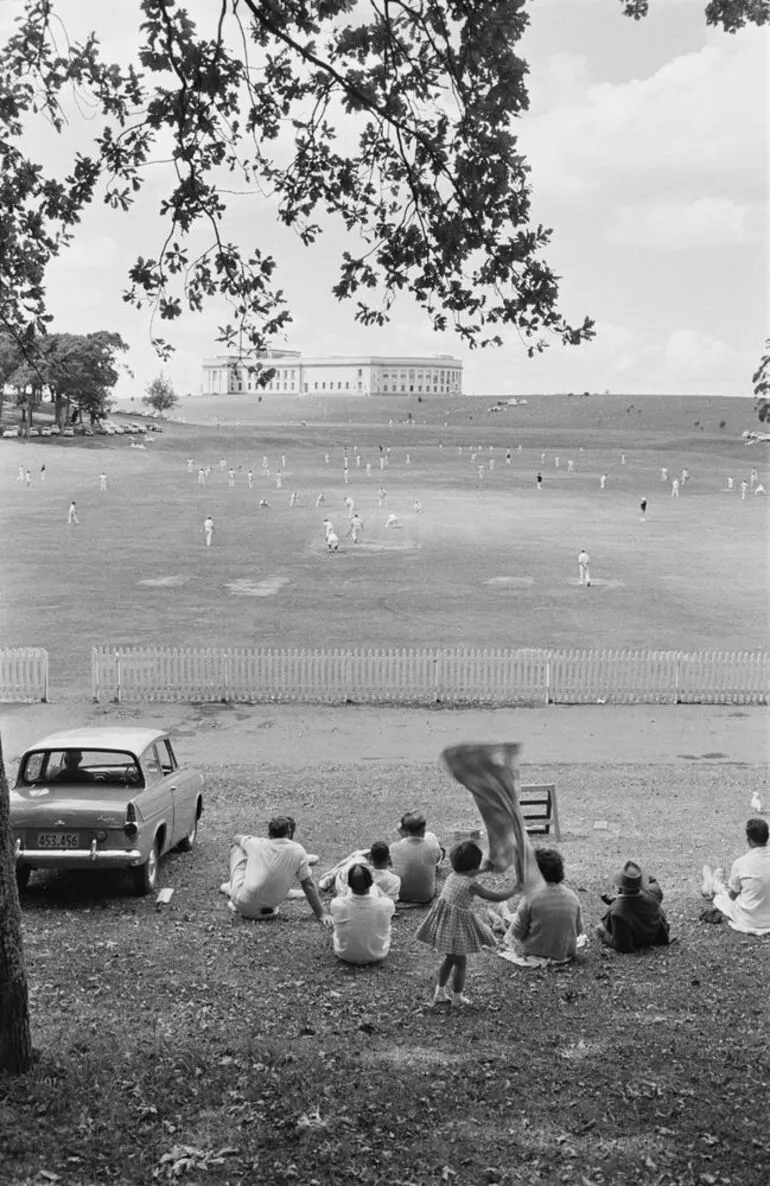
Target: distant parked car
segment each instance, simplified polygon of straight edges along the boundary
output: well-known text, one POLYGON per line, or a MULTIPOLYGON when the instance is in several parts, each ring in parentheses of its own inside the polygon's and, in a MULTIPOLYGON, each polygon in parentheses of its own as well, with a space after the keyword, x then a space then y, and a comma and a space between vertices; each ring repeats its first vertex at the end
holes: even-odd
POLYGON ((85 426, 83 430, 83 435, 87 437, 94 437, 94 431, 90 426, 85 426))
POLYGON ((75 432, 73 427, 67 427, 62 430, 61 435, 68 438, 74 438, 75 432))
POLYGON ((51 436, 57 436, 61 434, 61 428, 57 425, 52 425, 50 429, 51 436))
POLYGON ((52 431, 51 427, 47 426, 40 430, 41 437, 49 437, 52 435, 52 431))
POLYGON ((17 438, 19 435, 19 428, 16 426, 12 426, 2 431, 2 437, 8 439, 17 438))
POLYGON ((113 867, 129 869, 137 895, 151 894, 157 887, 159 859, 170 850, 190 851, 195 844, 203 803, 202 777, 196 770, 179 766, 168 734, 155 729, 124 727, 87 727, 54 733, 28 749, 20 761, 17 779, 10 795, 10 823, 19 889, 25 889, 33 869, 87 869, 113 867))
POLYGON ((28 437, 40 437, 40 429, 32 425, 27 431, 28 437))

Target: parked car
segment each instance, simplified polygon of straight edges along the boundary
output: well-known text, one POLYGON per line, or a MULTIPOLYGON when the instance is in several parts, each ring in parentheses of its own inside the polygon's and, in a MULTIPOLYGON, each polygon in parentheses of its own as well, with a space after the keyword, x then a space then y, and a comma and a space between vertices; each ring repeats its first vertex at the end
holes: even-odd
POLYGON ((179 765, 169 735, 156 729, 125 727, 87 727, 54 733, 29 748, 21 759, 16 782, 10 793, 10 823, 19 889, 24 891, 33 869, 86 869, 116 867, 129 869, 136 895, 147 895, 157 888, 159 859, 174 848, 189 852, 195 843, 203 807, 202 776, 195 770, 179 765))
POLYGON ((40 437, 40 429, 34 426, 32 426, 27 430, 27 434, 30 438, 35 437, 40 437))
POLYGON ((75 434, 74 428, 70 426, 65 428, 61 432, 61 436, 69 438, 74 438, 75 434))
POLYGON ((61 428, 57 425, 52 425, 50 431, 52 435, 57 436, 61 434, 61 428))
POLYGON ((18 438, 19 434, 19 430, 18 426, 12 426, 2 431, 2 437, 7 439, 18 438))
POLYGON ((40 433, 41 437, 50 437, 52 434, 52 428, 47 426, 47 427, 42 428, 40 433))
POLYGON ((83 435, 87 437, 94 437, 94 431, 90 426, 85 426, 83 430, 83 435))

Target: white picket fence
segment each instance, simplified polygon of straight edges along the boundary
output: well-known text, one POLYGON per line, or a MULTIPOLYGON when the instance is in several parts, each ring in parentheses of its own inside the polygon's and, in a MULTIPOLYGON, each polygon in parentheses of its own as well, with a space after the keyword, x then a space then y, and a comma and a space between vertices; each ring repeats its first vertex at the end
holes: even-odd
POLYGON ((620 651, 616 650, 482 650, 458 648, 414 650, 359 650, 134 648, 119 650, 98 646, 92 650, 92 688, 94 700, 226 702, 267 702, 389 704, 506 705, 605 703, 697 703, 762 704, 770 702, 770 655, 765 653, 620 651))
POLYGON ((0 649, 0 703, 47 701, 49 697, 48 668, 48 653, 43 648, 29 648, 0 649))

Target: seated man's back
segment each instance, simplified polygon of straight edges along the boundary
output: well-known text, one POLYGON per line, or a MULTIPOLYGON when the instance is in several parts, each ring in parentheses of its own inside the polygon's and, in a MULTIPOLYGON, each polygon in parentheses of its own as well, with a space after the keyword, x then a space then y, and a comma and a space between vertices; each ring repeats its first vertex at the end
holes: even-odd
POLYGON ((330 911, 334 926, 333 943, 335 954, 344 961, 353 964, 366 964, 380 961, 386 957, 390 949, 391 935, 391 920, 395 911, 395 904, 391 898, 373 892, 373 882, 371 870, 360 864, 354 864, 348 872, 348 881, 350 892, 335 898, 331 903, 330 911))
MULTIPOLYGON (((443 857, 443 851, 434 833, 425 831, 425 825, 423 821, 421 830, 408 834, 390 846, 390 853, 393 871, 401 880, 399 900, 407 902, 426 903, 432 900, 436 892, 436 869, 443 857)), ((407 827, 402 823, 402 832, 407 827)))
POLYGON ((269 837, 241 836, 236 840, 247 857, 244 879, 231 891, 231 902, 236 911, 243 916, 256 918, 272 913, 285 898, 292 887, 310 877, 310 871, 305 850, 300 844, 286 837, 269 837))

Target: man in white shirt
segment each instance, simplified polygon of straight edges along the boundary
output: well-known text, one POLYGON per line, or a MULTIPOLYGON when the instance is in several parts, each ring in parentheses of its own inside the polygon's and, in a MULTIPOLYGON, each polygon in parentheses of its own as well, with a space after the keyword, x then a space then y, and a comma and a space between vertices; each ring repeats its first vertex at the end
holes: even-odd
POLYGON ((352 964, 361 965, 382 961, 389 952, 391 940, 391 921, 396 907, 391 898, 372 893, 373 880, 371 871, 366 865, 359 863, 352 865, 348 872, 349 894, 335 898, 330 907, 334 930, 333 943, 335 953, 341 960, 352 964))
POLYGON ((229 895, 231 908, 241 916, 252 919, 266 919, 275 917, 279 906, 298 882, 318 921, 327 926, 331 926, 330 916, 325 913, 309 868, 308 855, 302 846, 293 839, 295 823, 291 817, 275 817, 268 823, 268 838, 236 834, 230 856, 230 879, 220 888, 229 895))
POLYGON ((585 549, 581 549, 578 555, 579 575, 579 583, 590 587, 591 582, 590 575, 590 558, 585 549))
POLYGON ((708 866, 704 866, 703 894, 710 897, 713 892, 713 905, 725 915, 733 929, 746 933, 758 935, 770 935, 770 849, 768 845, 769 828, 766 820, 759 818, 750 818, 746 824, 747 852, 734 861, 728 881, 724 881, 724 870, 717 868, 712 875, 708 866))

